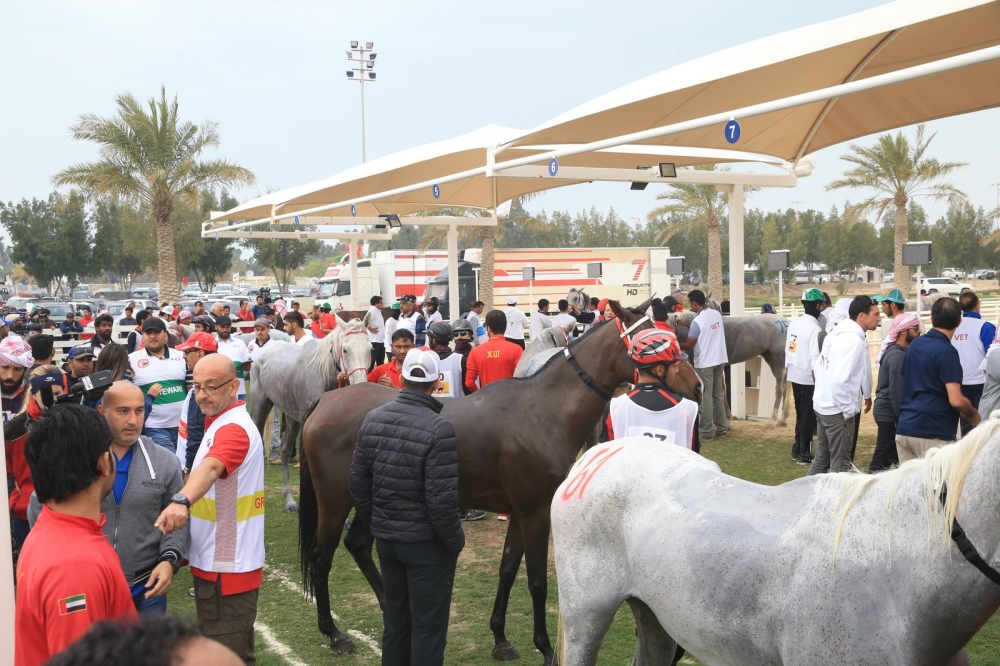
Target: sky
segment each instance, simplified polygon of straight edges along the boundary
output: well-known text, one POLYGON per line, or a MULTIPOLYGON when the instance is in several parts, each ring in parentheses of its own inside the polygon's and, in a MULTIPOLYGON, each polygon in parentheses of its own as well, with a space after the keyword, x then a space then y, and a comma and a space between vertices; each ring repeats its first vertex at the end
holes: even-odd
MULTIPOLYGON (((112 115, 116 95, 129 91, 142 100, 159 95, 160 86, 179 98, 182 119, 218 122, 223 145, 217 153, 250 169, 258 176, 257 186, 234 192, 240 200, 334 175, 361 162, 359 85, 346 80, 346 49, 352 39, 375 42, 377 81, 365 88, 366 150, 369 159, 468 132, 488 124, 527 129, 618 87, 683 62, 758 38, 867 9, 882 3, 873 1, 808 2, 784 0, 634 3, 548 0, 381 2, 220 0, 155 2, 33 0, 4 7, 5 36, 0 42, 0 89, 6 91, 0 114, 0 201, 46 196, 52 189, 51 176, 70 164, 98 157, 94 145, 71 139, 68 128, 83 114, 112 115)), ((977 205, 992 208, 998 204, 997 132, 999 109, 928 123, 938 133, 929 153, 938 159, 970 163, 949 179, 977 205)), ((656 185, 635 193, 624 183, 573 186, 552 191, 528 203, 529 210, 614 210, 626 220, 637 221, 655 206, 656 185)), ((841 207, 849 192, 825 192, 825 185, 843 173, 846 144, 820 151, 816 170, 795 189, 765 189, 751 196, 747 206, 773 210, 841 207)), ((926 205, 932 220, 944 213, 944 205, 926 205)))

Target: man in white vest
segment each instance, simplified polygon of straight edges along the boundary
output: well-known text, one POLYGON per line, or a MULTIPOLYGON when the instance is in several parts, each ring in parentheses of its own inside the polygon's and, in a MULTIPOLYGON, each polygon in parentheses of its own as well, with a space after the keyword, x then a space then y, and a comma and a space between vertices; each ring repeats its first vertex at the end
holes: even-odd
POLYGON ((152 410, 147 417, 142 434, 147 436, 157 444, 173 452, 176 448, 180 419, 187 390, 185 384, 187 367, 182 353, 167 346, 168 338, 166 323, 157 317, 148 317, 142 325, 142 338, 143 348, 133 352, 128 356, 134 375, 134 383, 146 393, 154 384, 159 384, 162 389, 153 402, 152 410))
POLYGON ((218 352, 230 358, 236 368, 239 388, 238 396, 241 401, 246 401, 246 389, 245 384, 249 369, 250 356, 246 343, 241 339, 232 337, 232 320, 227 315, 219 315, 216 319, 216 324, 218 335, 218 352))
POLYGON ((452 324, 441 321, 432 323, 428 329, 428 342, 431 350, 437 354, 440 360, 439 367, 439 384, 432 395, 437 398, 461 397, 465 395, 464 385, 463 356, 454 352, 449 344, 453 336, 452 324))
POLYGON ((194 396, 206 419, 206 431, 187 481, 154 524, 166 534, 184 526, 190 517, 190 563, 193 576, 198 627, 202 634, 225 645, 234 651, 250 666, 254 666, 254 625, 265 557, 264 538, 264 459, 261 454, 262 440, 243 402, 237 399, 238 384, 234 363, 222 354, 213 354, 201 359, 194 369, 194 396))
POLYGON ((803 292, 801 301, 805 313, 790 322, 786 333, 785 360, 788 380, 791 384, 796 413, 795 440, 792 451, 792 460, 799 464, 810 464, 812 460, 812 441, 816 428, 816 416, 813 407, 814 383, 813 366, 820 353, 819 336, 822 329, 819 322, 820 308, 824 301, 824 295, 820 290, 812 288, 803 292))
MULTIPOLYGON (((962 321, 955 331, 951 342, 959 353, 963 376, 961 388, 963 394, 977 410, 984 390, 985 372, 980 369, 996 333, 996 327, 992 323, 982 320, 980 312, 981 305, 978 296, 971 290, 960 295, 959 300, 963 314, 962 321)), ((962 436, 965 436, 973 427, 963 417, 960 423, 962 436)))
POLYGON ((728 361, 725 334, 721 314, 707 306, 706 295, 700 290, 693 290, 687 295, 691 310, 697 314, 690 327, 687 340, 679 346, 685 350, 694 350, 694 366, 702 381, 704 394, 699 411, 700 441, 711 439, 716 435, 722 436, 729 432, 730 426, 726 408, 726 386, 724 376, 724 368, 728 361))

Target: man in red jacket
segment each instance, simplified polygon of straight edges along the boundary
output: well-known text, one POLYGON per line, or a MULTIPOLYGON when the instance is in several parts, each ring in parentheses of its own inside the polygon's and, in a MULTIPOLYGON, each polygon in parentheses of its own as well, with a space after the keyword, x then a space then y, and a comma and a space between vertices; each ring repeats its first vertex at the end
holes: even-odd
POLYGON ((503 337, 507 326, 507 318, 503 311, 495 310, 488 313, 485 319, 489 340, 473 349, 468 356, 465 384, 468 393, 472 393, 491 382, 512 377, 524 350, 518 345, 508 341, 503 337), (476 383, 478 378, 479 387, 476 383))

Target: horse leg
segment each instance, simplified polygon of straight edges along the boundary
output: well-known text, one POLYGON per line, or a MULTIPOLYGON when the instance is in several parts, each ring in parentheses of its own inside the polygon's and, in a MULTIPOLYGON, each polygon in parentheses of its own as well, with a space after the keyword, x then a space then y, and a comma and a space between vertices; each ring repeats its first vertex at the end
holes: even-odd
POLYGON ((637 598, 628 598, 627 600, 636 621, 637 647, 632 666, 649 666, 663 664, 676 664, 685 653, 663 628, 655 614, 644 602, 637 598))
POLYGON ((546 503, 522 523, 522 538, 524 542, 524 549, 529 591, 532 598, 534 625, 533 632, 534 645, 543 654, 543 666, 555 666, 557 660, 548 635, 546 618, 548 548, 551 523, 548 503, 546 503))
POLYGON ((354 645, 350 638, 338 629, 331 613, 329 589, 329 576, 332 566, 332 562, 342 534, 344 522, 350 509, 331 511, 329 516, 321 514, 317 527, 317 544, 309 559, 310 576, 313 586, 317 609, 319 630, 330 639, 331 651, 337 655, 348 655, 354 652, 354 645))
POLYGON ((564 666, 594 666, 597 662, 600 647, 622 601, 620 591, 607 589, 604 578, 596 579, 584 575, 580 576, 564 576, 559 589, 560 629, 562 635, 560 660, 564 666))
POLYGON ((786 393, 787 389, 787 370, 783 365, 777 366, 775 362, 775 357, 769 353, 765 353, 762 357, 769 367, 775 380, 775 394, 773 408, 771 418, 772 425, 776 424, 781 427, 786 426, 788 414, 786 393), (785 408, 779 421, 779 414, 783 401, 785 408))
POLYGON ((505 636, 505 618, 511 590, 519 568, 524 551, 522 535, 517 519, 512 515, 509 520, 504 545, 500 567, 498 589, 493 611, 490 620, 490 628, 494 636, 495 644, 492 653, 494 659, 498 661, 511 661, 518 658, 518 653, 505 636))
POLYGON ((373 559, 372 554, 374 538, 369 527, 355 517, 344 540, 344 545, 352 555, 356 563, 368 582, 376 596, 380 608, 384 608, 384 591, 382 578, 380 572, 373 559))
POLYGON ((300 425, 298 422, 286 417, 286 432, 282 441, 281 456, 283 471, 283 481, 282 492, 285 498, 285 511, 291 513, 298 513, 298 506, 293 497, 290 483, 289 462, 292 449, 300 430, 300 425))

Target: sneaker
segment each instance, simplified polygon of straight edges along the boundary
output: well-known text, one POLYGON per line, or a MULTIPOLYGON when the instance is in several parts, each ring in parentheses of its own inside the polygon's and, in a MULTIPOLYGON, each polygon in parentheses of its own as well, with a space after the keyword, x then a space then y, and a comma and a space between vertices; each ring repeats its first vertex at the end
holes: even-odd
POLYGON ((188 591, 188 595, 191 597, 194 597, 195 595, 195 590, 192 586, 188 591))
POLYGON ((808 465, 812 463, 813 459, 812 457, 803 457, 801 456, 794 459, 797 464, 804 465, 808 465))
POLYGON ((509 519, 509 515, 507 514, 501 513, 497 515, 497 520, 500 521, 508 521, 509 519))
POLYGON ((727 429, 723 430, 717 430, 715 434, 716 437, 724 437, 730 434, 731 430, 732 429, 727 429))
POLYGON ((466 511, 462 517, 462 521, 471 522, 482 520, 486 515, 486 511, 477 510, 473 510, 469 509, 471 510, 466 511))

